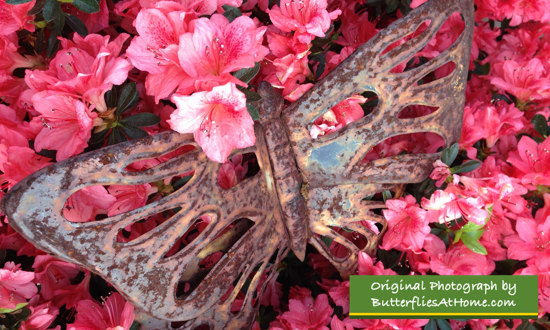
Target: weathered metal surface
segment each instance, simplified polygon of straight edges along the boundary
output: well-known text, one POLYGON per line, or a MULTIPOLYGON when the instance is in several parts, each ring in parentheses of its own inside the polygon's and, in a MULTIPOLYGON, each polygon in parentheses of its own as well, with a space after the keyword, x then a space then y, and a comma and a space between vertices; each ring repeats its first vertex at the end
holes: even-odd
POLYGON ((209 162, 199 148, 167 161, 154 168, 138 172, 125 171, 127 165, 138 160, 158 157, 183 145, 195 145, 192 136, 168 132, 106 148, 66 160, 34 173, 14 187, 2 200, 2 208, 14 228, 38 247, 68 261, 85 267, 101 275, 111 283, 138 308, 160 319, 183 322, 182 329, 208 324, 211 328, 241 328, 251 324, 258 306, 257 302, 269 278, 274 275, 276 266, 290 248, 303 260, 306 242, 312 243, 344 276, 355 271, 357 251, 373 254, 386 227, 384 219, 371 210, 384 207, 383 203, 365 201, 365 197, 402 183, 419 182, 427 176, 439 154, 402 155, 366 163, 360 162, 371 148, 388 137, 412 132, 432 132, 440 134, 448 145, 458 140, 464 100, 464 91, 473 31, 473 5, 470 0, 433 0, 394 23, 360 48, 298 101, 283 111, 283 101, 264 83, 258 88, 263 97, 261 123, 256 123, 257 146, 239 152, 255 152, 260 166, 260 173, 227 190, 221 189, 216 180, 220 164, 209 162), (94 185, 141 184, 159 180, 194 170, 193 177, 183 188, 144 207, 102 220, 84 223, 69 222, 61 214, 68 196, 83 188, 94 185), (338 132, 313 140, 309 134, 309 126, 331 107, 349 96, 364 91, 374 91, 379 97, 379 106, 373 113, 338 132), (401 73, 391 73, 390 69, 411 57, 425 46, 453 12, 461 12, 466 27, 455 43, 439 56, 417 68, 401 73), (151 231, 128 243, 116 242, 116 235, 122 228, 162 211, 181 208, 176 214, 151 231), (209 214, 214 220, 193 242, 171 257, 162 258, 169 248, 186 232, 198 217, 209 214), (439 107, 432 115, 412 119, 397 119, 397 113, 411 103, 439 107), (449 76, 420 86, 415 82, 450 60, 457 66, 449 76), (430 26, 417 37, 383 54, 389 45, 411 33, 425 20, 431 20, 430 26), (342 245, 350 253, 345 257, 335 257, 321 240, 323 235, 342 245), (225 254, 207 274, 198 264, 211 254, 220 251, 225 254), (360 248, 338 231, 338 227, 353 230, 367 243, 360 248), (241 291, 245 293, 242 308, 233 314, 230 309, 241 291), (178 283, 194 283, 186 293, 177 297, 178 283), (251 228, 236 220, 244 218, 253 221, 251 228), (371 221, 371 226, 366 226, 359 221, 371 221), (223 231, 233 223, 232 229, 223 231))

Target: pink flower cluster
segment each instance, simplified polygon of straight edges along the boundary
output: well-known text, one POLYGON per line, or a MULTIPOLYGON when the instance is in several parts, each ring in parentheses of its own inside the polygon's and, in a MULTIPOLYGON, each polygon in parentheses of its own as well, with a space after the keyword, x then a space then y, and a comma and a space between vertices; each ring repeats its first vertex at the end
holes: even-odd
MULTIPOLYGON (((100 1, 94 13, 85 13, 68 1, 59 1, 60 16, 51 17, 40 0, 13 5, 0 0, 0 198, 26 176, 52 163, 111 144, 167 130, 192 134, 195 142, 159 157, 128 164, 127 171, 145 170, 200 147, 209 159, 222 164, 216 180, 221 188, 230 189, 249 176, 259 167, 255 158, 234 151, 255 145, 254 120, 266 114, 255 113, 256 85, 266 80, 291 104, 353 52, 391 22, 403 16, 408 7, 391 8, 390 2, 339 0, 161 0, 100 1)), ((539 317, 550 312, 550 117, 550 0, 476 0, 475 27, 461 138, 457 145, 445 147, 441 137, 431 132, 394 136, 371 148, 363 163, 404 153, 433 153, 447 147, 424 183, 397 188, 392 199, 389 191, 370 197, 387 201, 383 215, 389 224, 379 248, 380 259, 360 253, 358 275, 422 274, 457 275, 504 274, 539 274, 539 317)), ((0 215, 0 316, 29 315, 12 325, 24 329, 129 329, 135 321, 134 308, 115 290, 94 274, 41 252, 14 231, 5 215, 0 215)), ((288 257, 279 269, 283 275, 270 281, 261 300, 260 317, 254 328, 293 329, 421 329, 429 320, 354 320, 349 318, 349 280, 340 277, 330 263, 318 253, 307 252, 307 263, 301 264, 288 257)), ((137 185, 90 186, 69 196, 62 213, 71 222, 95 221, 139 208, 179 189, 193 175, 193 171, 163 180, 137 185)), ((309 134, 314 139, 331 134, 373 112, 377 98, 371 94, 351 95, 309 125, 309 134)), ((452 15, 433 38, 415 57, 392 68, 393 73, 404 72, 440 55, 456 41, 466 25, 459 14, 452 15)), ((130 242, 163 223, 176 210, 170 210, 124 227, 116 237, 119 242, 130 242)), ((174 255, 209 226, 213 218, 206 214, 200 216, 167 255, 174 255)), ((401 119, 428 115, 437 109, 412 104, 398 114, 401 119)), ((468 320, 467 325, 474 329, 507 327, 502 320, 468 320)), ((449 63, 423 78, 423 83, 446 77, 455 67, 449 63)), ((364 236, 343 228, 333 229, 358 245, 365 244, 364 236)), ((334 256, 346 256, 347 249, 334 241, 326 244, 334 256)), ((422 24, 416 32, 390 45, 389 51, 426 30, 428 24, 422 24)), ((222 253, 205 258, 203 268, 216 263, 222 253)), ((451 320, 448 325, 457 329, 467 324, 451 320)), ((374 232, 378 230, 370 221, 360 222, 374 232)), ((413 0, 412 9, 427 1, 413 0)))

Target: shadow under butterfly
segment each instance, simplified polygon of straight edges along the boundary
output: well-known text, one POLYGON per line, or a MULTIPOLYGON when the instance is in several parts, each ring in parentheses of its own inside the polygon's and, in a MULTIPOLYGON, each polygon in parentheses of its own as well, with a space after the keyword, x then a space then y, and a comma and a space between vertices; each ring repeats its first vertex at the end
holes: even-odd
POLYGON ((433 132, 442 136, 447 146, 457 141, 460 133, 465 89, 473 31, 473 5, 471 0, 432 0, 391 24, 362 46, 291 106, 283 110, 283 100, 265 83, 260 84, 259 91, 263 98, 260 108, 261 120, 255 123, 256 145, 237 153, 255 153, 260 169, 259 173, 230 189, 221 189, 217 182, 217 174, 221 164, 210 162, 194 141, 192 135, 167 132, 105 148, 54 164, 31 175, 16 185, 2 200, 2 209, 18 232, 39 248, 67 261, 80 265, 104 277, 135 306, 156 318, 169 321, 183 321, 180 327, 241 328, 250 326, 254 320, 261 295, 278 264, 290 249, 303 261, 307 243, 311 244, 345 276, 354 272, 357 266, 357 252, 363 251, 373 255, 386 227, 385 219, 371 210, 385 207, 383 203, 365 200, 366 196, 391 189, 400 184, 420 182, 428 176, 439 154, 406 154, 365 162, 361 162, 371 148, 389 137, 416 132, 433 132), (136 185, 163 179, 186 172, 193 172, 191 179, 180 189, 143 207, 98 221, 78 223, 69 221, 61 214, 67 198, 82 188, 97 185, 136 185), (333 134, 313 139, 308 131, 313 122, 334 106, 351 95, 366 91, 377 93, 379 103, 372 113, 333 134), (457 40, 438 56, 415 68, 399 73, 391 72, 394 67, 409 60, 433 38, 447 19, 458 11, 466 25, 457 40), (121 229, 154 214, 173 209, 179 210, 159 226, 130 242, 118 242, 116 236, 121 229), (209 226, 188 245, 173 255, 165 257, 169 249, 193 224, 195 219, 206 214, 213 218, 209 226), (135 172, 126 171, 126 167, 133 162, 161 156, 184 145, 194 145, 195 149, 146 170, 135 172), (399 118, 398 113, 410 104, 438 107, 433 113, 416 118, 399 118), (455 69, 445 77, 423 84, 416 83, 430 73, 451 61, 455 69), (360 248, 333 228, 344 228, 363 236, 368 244, 360 248), (327 237, 349 250, 345 258, 334 256, 321 238, 327 237), (216 252, 224 252, 220 260, 207 271, 199 267, 200 262, 216 252), (387 47, 416 31, 423 22, 429 22, 429 26, 413 38, 386 52, 387 47), (358 223, 364 220, 380 224, 378 233, 358 223), (244 299, 238 312, 230 311, 240 292, 244 299), (179 292, 183 283, 188 286, 184 294, 179 292))

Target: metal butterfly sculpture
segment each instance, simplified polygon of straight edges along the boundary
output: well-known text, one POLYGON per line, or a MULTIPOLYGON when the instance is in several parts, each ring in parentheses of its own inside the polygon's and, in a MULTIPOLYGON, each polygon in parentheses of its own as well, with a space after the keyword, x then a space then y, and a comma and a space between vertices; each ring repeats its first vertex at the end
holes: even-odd
POLYGON ((216 177, 221 164, 210 162, 199 147, 151 168, 137 172, 126 171, 128 165, 139 160, 158 157, 185 145, 195 145, 192 135, 167 132, 105 148, 54 164, 31 175, 14 187, 2 200, 2 208, 15 229, 39 248, 101 275, 137 307, 156 318, 171 321, 185 321, 182 327, 240 328, 249 326, 254 319, 260 297, 270 278, 276 274, 276 267, 290 249, 303 261, 307 243, 311 244, 345 276, 356 270, 358 251, 374 253, 386 226, 385 219, 371 210, 385 207, 382 202, 366 201, 365 197, 404 183, 420 182, 428 175, 439 154, 406 154, 363 163, 362 159, 372 147, 389 137, 416 132, 432 132, 441 135, 448 146, 457 141, 460 131, 465 89, 473 31, 473 5, 471 0, 432 0, 392 24, 367 42, 296 102, 283 110, 283 100, 266 84, 260 84, 259 93, 264 97, 260 107, 263 117, 255 124, 256 146, 238 152, 254 152, 260 168, 259 173, 228 190, 220 188, 216 177), (136 185, 155 181, 192 171, 194 176, 182 188, 161 199, 140 208, 101 220, 81 223, 68 222, 61 214, 67 198, 82 188, 95 185, 136 185), (319 117, 346 97, 370 90, 378 95, 379 103, 374 112, 333 134, 312 139, 308 127, 319 117), (432 39, 450 15, 459 11, 466 26, 455 42, 440 55, 416 68, 400 73, 389 72, 396 66, 409 60, 432 39), (121 229, 160 212, 175 209, 180 211, 152 230, 127 243, 117 242, 116 236, 121 229), (195 240, 173 256, 165 257, 168 250, 192 225, 195 219, 206 214, 212 217, 210 224, 195 240), (396 115, 409 104, 439 107, 435 112, 418 118, 401 119, 396 115), (452 61, 456 68, 447 76, 425 84, 416 83, 430 72, 452 61), (363 235, 368 243, 361 249, 337 231, 337 226, 363 235), (348 257, 340 258, 333 255, 322 240, 326 236, 348 249, 348 257), (210 269, 200 268, 200 262, 215 252, 223 252, 223 257, 210 269), (424 21, 430 24, 424 31, 386 52, 389 46, 415 32, 424 21), (358 223, 364 219, 381 224, 379 234, 358 223), (244 294, 242 307, 232 314, 231 308, 239 293, 244 294))

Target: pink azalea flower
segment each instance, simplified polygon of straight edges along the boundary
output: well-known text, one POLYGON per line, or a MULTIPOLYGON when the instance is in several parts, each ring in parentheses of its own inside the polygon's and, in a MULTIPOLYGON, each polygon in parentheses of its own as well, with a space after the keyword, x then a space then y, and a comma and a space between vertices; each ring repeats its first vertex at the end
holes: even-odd
POLYGON ((339 319, 338 318, 336 315, 334 315, 330 323, 330 329, 333 330, 354 330, 354 328, 352 325, 345 323, 339 319))
POLYGON ((83 300, 78 303, 76 308, 77 312, 75 322, 67 326, 67 330, 128 330, 132 324, 135 316, 134 312, 134 308, 130 303, 126 302, 122 296, 118 293, 114 293, 106 299, 102 305, 93 300, 83 300))
POLYGON ((8 38, 4 36, 0 35, 0 71, 3 71, 11 75, 16 68, 31 68, 40 65, 40 61, 38 57, 32 56, 24 56, 18 53, 18 46, 12 41, 8 38))
POLYGON ((4 268, 0 269, 0 308, 15 309, 18 304, 27 302, 27 300, 36 294, 39 291, 33 281, 36 275, 32 272, 22 271, 19 265, 15 265, 13 262, 9 261, 4 264, 4 268))
POLYGON ((171 116, 169 122, 173 130, 183 133, 193 133, 195 139, 209 158, 217 162, 224 163, 234 148, 244 148, 254 145, 255 141, 254 128, 254 123, 246 108, 246 96, 238 90, 234 84, 229 83, 222 86, 215 87, 209 92, 197 92, 189 96, 174 95, 172 99, 178 108, 171 116))
POLYGON ((79 267, 64 261, 59 260, 49 255, 40 255, 35 257, 33 265, 36 275, 36 282, 40 284, 41 288, 40 293, 41 297, 45 300, 52 300, 55 296, 55 291, 67 287, 71 286, 71 280, 75 278, 79 272, 79 267))
POLYGON ((407 194, 404 198, 386 201, 387 210, 383 210, 383 214, 388 223, 388 230, 384 236, 381 248, 385 250, 389 250, 395 248, 402 251, 412 250, 416 251, 421 249, 425 238, 430 232, 429 222, 426 216, 426 211, 421 209, 416 202, 413 196, 407 194))
POLYGON ((16 5, 8 4, 4 0, 0 0, 0 36, 14 36, 14 33, 20 29, 25 29, 32 32, 35 31, 34 20, 34 16, 27 15, 27 13, 35 4, 35 0, 25 3, 16 5))
POLYGON ((267 48, 261 45, 266 27, 257 27, 254 21, 246 16, 240 16, 230 22, 223 15, 215 14, 210 19, 200 18, 192 22, 192 32, 185 33, 180 36, 178 56, 180 65, 194 83, 197 90, 208 90, 215 86, 231 82, 245 86, 247 85, 234 77, 230 73, 243 68, 253 67, 255 63, 261 61, 268 52, 267 48))
POLYGON ((451 174, 449 166, 444 163, 440 160, 436 160, 433 165, 435 167, 430 175, 430 179, 436 180, 436 184, 435 182, 436 187, 441 187, 441 186, 451 174))
POLYGON ((347 7, 341 7, 342 13, 340 16, 340 20, 342 23, 341 33, 335 42, 345 48, 342 51, 347 48, 354 50, 369 40, 378 33, 379 29, 376 28, 376 22, 372 22, 368 20, 369 12, 364 11, 357 13, 355 9, 355 3, 350 1, 347 7))
POLYGON ((147 183, 140 185, 112 185, 108 188, 109 194, 117 199, 108 209, 107 216, 112 216, 136 209, 145 206, 147 202, 148 196, 156 192, 159 189, 147 183))
POLYGON ((537 211, 534 219, 529 217, 522 218, 518 218, 515 227, 517 234, 511 235, 504 238, 504 243, 508 248, 508 258, 519 260, 526 260, 530 259, 532 264, 541 269, 550 269, 550 240, 548 237, 550 234, 550 194, 545 194, 544 197, 545 206, 537 211))
POLYGON ((494 261, 484 255, 473 252, 463 244, 461 242, 451 245, 447 251, 445 251, 445 244, 439 239, 440 244, 435 246, 439 248, 427 250, 430 256, 430 267, 432 271, 440 275, 487 275, 491 274, 495 267, 494 261))
POLYGON ((179 10, 170 6, 158 6, 158 8, 142 9, 137 16, 134 23, 139 36, 134 38, 127 50, 127 56, 135 67, 148 73, 145 84, 147 94, 155 96, 155 102, 170 96, 175 91, 186 94, 194 90, 193 83, 180 65, 177 55, 180 35, 187 31, 189 22, 196 17, 194 14, 179 10))
POLYGON ((242 155, 237 155, 224 163, 220 168, 217 179, 219 186, 223 189, 228 189, 234 186, 239 182, 244 179, 248 169, 248 163, 242 164, 242 155))
POLYGON ((319 284, 327 291, 329 295, 336 305, 342 307, 344 315, 349 313, 349 281, 340 281, 336 280, 332 281, 332 280, 323 279, 322 283, 319 284))
POLYGON ((507 162, 511 164, 513 168, 512 174, 520 180, 528 189, 533 190, 537 188, 537 185, 541 185, 550 186, 550 138, 546 138, 543 142, 539 144, 528 136, 523 136, 520 140, 517 146, 517 150, 511 151, 508 156, 507 162))
MULTIPOLYGON (((282 284, 277 281, 277 276, 271 278, 271 279, 267 285, 265 290, 262 294, 260 303, 264 306, 272 306, 276 311, 280 311, 280 307, 283 293, 282 288, 282 284)), ((262 282, 265 281, 265 275, 262 274, 262 282)))
POLYGON ((87 28, 89 34, 93 34, 97 33, 109 27, 109 9, 107 4, 108 0, 99 0, 99 12, 93 13, 86 13, 77 9, 75 6, 63 6, 63 11, 70 14, 80 18, 87 28))
POLYGON ((517 97, 520 102, 525 103, 546 99, 550 97, 550 80, 548 78, 547 70, 539 58, 534 57, 526 62, 519 62, 512 60, 508 60, 491 65, 490 82, 498 88, 501 88, 517 97))
POLYGON ((394 271, 390 269, 385 269, 382 262, 378 262, 374 266, 374 261, 367 253, 363 252, 359 252, 358 257, 358 275, 397 275, 394 271))
MULTIPOLYGON (((49 328, 49 326, 55 319, 59 313, 59 309, 54 306, 49 302, 47 302, 37 306, 29 306, 31 313, 28 319, 22 322, 20 329, 23 330, 44 330, 49 328)), ((60 328, 59 325, 56 329, 60 328)))
POLYGON ((429 319, 383 319, 382 318, 381 323, 386 325, 394 329, 405 329, 410 330, 417 329, 419 330, 429 322, 429 319))
POLYGON ((67 220, 74 222, 83 222, 95 220, 96 215, 101 214, 106 214, 107 212, 118 199, 114 196, 109 194, 103 186, 92 186, 81 189, 69 197, 63 210, 63 214, 67 220))
POLYGON ((512 104, 508 104, 504 102, 498 102, 495 104, 490 104, 481 102, 477 102, 472 106, 465 106, 464 121, 460 143, 461 147, 467 150, 468 156, 474 160, 477 150, 472 146, 481 139, 485 139, 487 147, 492 148, 502 136, 516 134, 526 126, 527 121, 523 113, 512 104))
POLYGON ((55 306, 61 306, 65 305, 67 309, 68 308, 75 308, 79 301, 88 299, 89 300, 93 299, 90 293, 90 285, 91 273, 87 271, 84 277, 80 283, 72 285, 64 286, 59 288, 54 291, 54 297, 52 301, 55 306))
POLYGON ((316 297, 315 301, 311 296, 304 297, 300 299, 290 299, 289 304, 289 310, 278 317, 281 322, 288 325, 287 329, 313 329, 324 330, 329 328, 326 326, 330 321, 333 310, 330 306, 328 300, 328 296, 325 294, 321 294, 316 297))
POLYGON ((480 225, 484 225, 488 216, 487 212, 484 208, 484 204, 479 198, 458 196, 452 192, 440 190, 436 190, 432 195, 429 200, 425 198, 422 199, 422 208, 427 209, 426 219, 430 222, 445 223, 463 217, 467 220, 480 225))
POLYGON ((346 99, 335 106, 316 120, 310 129, 310 135, 312 138, 316 138, 321 135, 330 134, 344 127, 348 124, 361 118, 364 116, 364 112, 360 104, 367 101, 365 98, 359 95, 355 95, 346 99))
POLYGON ((123 44, 129 35, 121 34, 114 40, 109 42, 110 37, 90 34, 83 38, 75 34, 72 41, 67 39, 60 38, 62 48, 51 61, 47 71, 33 70, 27 72, 25 80, 29 87, 36 92, 48 90, 75 95, 90 103, 99 111, 106 111, 107 109, 103 95, 115 85, 120 85, 127 79, 129 71, 132 67, 129 61, 119 56, 123 44))
POLYGON ((327 7, 327 0, 305 0, 301 1, 291 0, 282 0, 279 6, 275 5, 269 12, 270 19, 276 27, 285 32, 296 31, 297 39, 304 43, 310 43, 315 36, 320 37, 324 37, 326 32, 330 26, 331 20, 335 20, 341 12, 339 9, 329 13, 326 9, 327 7))
POLYGON ((33 103, 34 107, 41 115, 40 119, 44 126, 36 138, 35 143, 35 150, 39 151, 45 149, 57 150, 56 159, 58 161, 63 160, 80 153, 88 146, 87 142, 91 136, 91 130, 93 126, 93 119, 98 115, 89 110, 84 103, 72 97, 63 95, 52 91, 39 92, 33 96, 33 103))
MULTIPOLYGON (((37 155, 33 150, 27 147, 11 146, 6 149, 6 161, 2 164, 0 161, 0 170, 5 173, 0 174, 0 185, 3 185, 2 181, 5 181, 8 188, 10 188, 27 176, 50 164, 50 159, 48 158, 37 155)), ((0 150, 2 146, 0 143, 0 150)))

